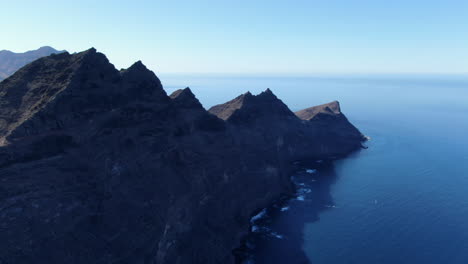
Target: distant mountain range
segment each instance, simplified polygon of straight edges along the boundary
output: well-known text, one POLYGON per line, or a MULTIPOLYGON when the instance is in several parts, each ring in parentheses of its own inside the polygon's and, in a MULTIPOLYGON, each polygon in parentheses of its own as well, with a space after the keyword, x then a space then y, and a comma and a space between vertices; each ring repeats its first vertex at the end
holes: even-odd
POLYGON ((14 73, 19 69, 29 63, 38 59, 42 57, 48 56, 55 53, 61 53, 66 51, 59 51, 53 48, 48 46, 44 46, 36 50, 28 51, 24 53, 17 53, 7 50, 0 50, 0 81, 8 77, 14 73))

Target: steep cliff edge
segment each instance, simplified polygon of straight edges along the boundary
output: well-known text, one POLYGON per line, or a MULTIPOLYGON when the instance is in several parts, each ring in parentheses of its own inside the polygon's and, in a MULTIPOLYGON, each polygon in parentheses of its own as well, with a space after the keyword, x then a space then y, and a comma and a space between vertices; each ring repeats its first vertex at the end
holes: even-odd
POLYGON ((103 54, 90 50, 72 55, 65 53, 42 58, 26 66, 0 84, 0 183, 0 263, 233 263, 232 253, 248 230, 250 217, 257 210, 268 205, 274 199, 294 191, 289 179, 292 161, 329 158, 345 155, 360 147, 362 136, 340 113, 331 113, 329 117, 301 120, 269 90, 257 95, 247 93, 229 102, 206 111, 188 88, 167 95, 157 77, 139 61, 123 72, 116 70, 103 54))
POLYGON ((337 156, 341 156, 339 153, 346 150, 349 151, 358 147, 365 138, 356 127, 352 125, 341 111, 340 105, 338 101, 334 101, 329 103, 301 110, 295 113, 300 118, 301 118, 306 125, 314 128, 314 133, 310 133, 309 135, 317 138, 321 138, 321 143, 318 148, 331 152, 335 152, 337 156))

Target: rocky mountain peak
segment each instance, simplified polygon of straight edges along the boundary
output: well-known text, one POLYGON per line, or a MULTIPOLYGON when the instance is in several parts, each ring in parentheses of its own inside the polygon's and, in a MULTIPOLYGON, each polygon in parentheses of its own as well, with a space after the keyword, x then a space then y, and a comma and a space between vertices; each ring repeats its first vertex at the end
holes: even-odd
POLYGON ((177 106, 185 108, 198 108, 203 109, 202 105, 193 93, 189 87, 187 87, 187 88, 174 91, 170 96, 170 97, 177 106))
POLYGON ((257 95, 253 95, 249 92, 238 97, 226 103, 214 106, 208 111, 222 119, 230 121, 241 122, 251 120, 258 118, 283 118, 294 117, 294 114, 289 109, 281 100, 277 98, 271 90, 268 89, 257 95))
POLYGON ((243 106, 245 102, 249 100, 254 97, 250 92, 247 92, 247 93, 240 95, 232 100, 227 102, 223 104, 216 105, 210 108, 208 111, 213 114, 224 120, 227 120, 232 114, 243 106))
POLYGON ((262 97, 266 97, 275 98, 277 99, 276 95, 274 95, 274 94, 270 88, 268 88, 264 91, 262 92, 257 96, 262 97))
POLYGON ((125 93, 132 98, 138 98, 139 100, 148 101, 160 100, 168 103, 169 99, 164 89, 159 78, 140 61, 138 61, 127 69, 121 71, 121 75, 126 91, 125 93))
POLYGON ((10 139, 46 133, 71 128, 102 113, 131 104, 149 103, 154 107, 167 105, 170 100, 163 89, 160 81, 153 72, 147 69, 141 62, 137 62, 128 69, 121 72, 117 71, 104 54, 98 52, 93 48, 83 52, 74 54, 63 53, 42 58, 26 66, 17 72, 11 77, 0 84, 0 103, 6 107, 0 108, 0 134, 10 139))
POLYGON ((140 60, 136 62, 130 66, 127 70, 128 71, 144 71, 148 70, 146 66, 143 64, 141 60, 140 60))

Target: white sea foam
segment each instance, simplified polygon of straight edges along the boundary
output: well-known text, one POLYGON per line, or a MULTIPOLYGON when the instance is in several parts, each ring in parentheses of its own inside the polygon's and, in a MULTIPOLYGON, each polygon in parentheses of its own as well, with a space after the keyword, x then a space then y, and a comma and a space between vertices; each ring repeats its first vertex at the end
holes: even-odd
POLYGON ((317 170, 315 169, 307 169, 306 172, 310 174, 313 174, 317 172, 317 170))
POLYGON ((279 210, 283 212, 289 210, 289 206, 284 206, 286 207, 283 207, 279 210))
POLYGON ((264 209, 257 214, 251 218, 250 222, 253 224, 257 221, 261 219, 266 216, 266 209, 264 209))
POLYGON ((257 226, 253 225, 252 227, 251 225, 251 232, 256 233, 260 231, 260 230, 259 226, 257 226))
POLYGON ((312 190, 308 188, 301 188, 299 189, 298 190, 298 194, 304 194, 311 193, 312 190))
POLYGON ((284 236, 276 232, 271 232, 270 235, 274 237, 279 239, 283 239, 284 237, 284 236))
POLYGON ((300 201, 304 201, 305 199, 305 195, 309 193, 311 193, 312 190, 308 188, 299 188, 297 191, 297 195, 296 200, 300 201))

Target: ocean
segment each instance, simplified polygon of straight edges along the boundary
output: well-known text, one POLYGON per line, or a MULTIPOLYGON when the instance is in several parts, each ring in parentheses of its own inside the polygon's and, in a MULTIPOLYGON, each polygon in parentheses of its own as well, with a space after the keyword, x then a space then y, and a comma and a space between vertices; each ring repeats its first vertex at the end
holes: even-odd
POLYGON ((287 77, 268 76, 264 77, 233 75, 160 75, 161 79, 168 93, 189 86, 206 108, 232 99, 242 93, 249 91, 255 94, 269 88, 294 111, 335 100, 340 101, 342 110, 351 122, 370 138, 368 147, 332 164, 318 163, 315 168, 304 168, 292 177, 298 187, 298 194, 296 198, 266 210, 260 219, 255 219, 256 231, 248 241, 253 256, 247 261, 251 263, 376 264, 413 264, 418 263, 433 264, 468 264, 468 76, 454 75, 363 75, 287 77))

